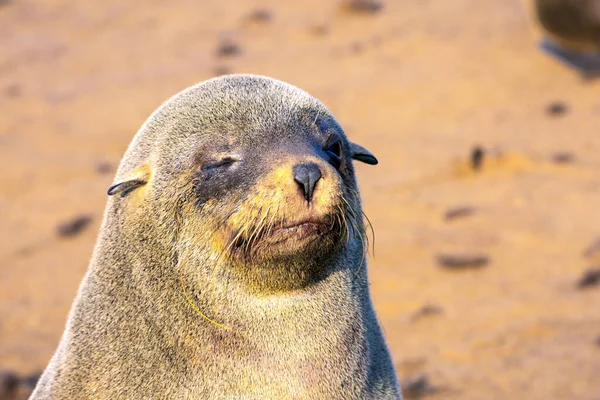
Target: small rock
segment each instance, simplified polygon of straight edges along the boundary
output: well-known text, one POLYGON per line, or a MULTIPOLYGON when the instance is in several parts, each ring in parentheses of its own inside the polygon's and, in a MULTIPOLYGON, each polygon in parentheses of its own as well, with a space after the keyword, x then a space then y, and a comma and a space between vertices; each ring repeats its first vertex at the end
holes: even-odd
POLYGON ((568 108, 565 103, 558 101, 556 101, 551 103, 546 107, 546 111, 548 115, 555 117, 565 114, 567 112, 568 108))
POLYGON ((9 371, 0 371, 0 399, 7 398, 15 392, 19 384, 19 376, 13 372, 9 371))
POLYGON ((437 262, 443 267, 450 269, 459 269, 480 268, 485 266, 489 264, 489 259, 486 255, 476 254, 441 254, 436 256, 437 262))
POLYGON ((239 45, 229 38, 223 38, 218 45, 217 50, 217 55, 220 57, 230 57, 238 55, 241 53, 241 49, 239 45))
POLYGON ((581 289, 585 289, 590 287, 595 286, 600 284, 600 267, 595 267, 597 268, 592 268, 587 270, 577 283, 577 287, 581 289))
POLYGON ((411 318, 412 321, 415 321, 424 317, 436 315, 439 315, 443 313, 443 309, 440 307, 436 305, 424 305, 414 313, 413 314, 411 318))
MULTIPOLYGON (((8 97, 12 98, 21 96, 22 92, 22 90, 20 86, 16 84, 12 84, 4 88, 4 94, 8 97)), ((0 0, 0 4, 2 4, 2 0, 0 0)))
POLYGON ((311 28, 312 33, 318 36, 323 36, 329 33, 330 29, 327 25, 323 24, 318 24, 320 25, 316 25, 311 28))
POLYGON ((471 166, 474 171, 479 171, 481 168, 483 164, 485 152, 483 148, 479 146, 477 146, 472 149, 471 154, 471 166))
POLYGON ((374 14, 379 12, 383 9, 383 5, 380 1, 374 0, 348 0, 344 2, 343 8, 350 12, 374 14))
POLYGON ((247 20, 254 22, 264 23, 268 22, 272 20, 272 14, 269 10, 265 9, 257 9, 253 11, 247 16, 247 20))
POLYGON ((554 154, 553 154, 551 158, 552 162, 559 164, 568 164, 573 163, 576 159, 575 155, 571 153, 567 152, 559 152, 554 154))
POLYGON ((362 44, 357 42, 356 42, 352 44, 350 48, 352 52, 357 54, 362 53, 362 52, 364 48, 362 44))
POLYGON ((90 215, 80 215, 75 217, 69 221, 64 222, 58 225, 57 230, 58 235, 62 237, 69 237, 77 235, 81 232, 88 226, 92 219, 90 215))
POLYGON ((407 399, 417 399, 429 394, 437 392, 439 388, 432 386, 427 375, 423 374, 411 379, 406 381, 401 385, 402 389, 403 396, 407 399))
POLYGON ((110 163, 106 162, 100 162, 96 164, 96 172, 100 174, 107 174, 113 172, 113 167, 110 163))
POLYGON ((472 215, 476 212, 475 208, 468 206, 462 206, 464 207, 459 207, 450 209, 445 212, 444 215, 444 219, 447 221, 453 221, 451 220, 467 217, 472 215))

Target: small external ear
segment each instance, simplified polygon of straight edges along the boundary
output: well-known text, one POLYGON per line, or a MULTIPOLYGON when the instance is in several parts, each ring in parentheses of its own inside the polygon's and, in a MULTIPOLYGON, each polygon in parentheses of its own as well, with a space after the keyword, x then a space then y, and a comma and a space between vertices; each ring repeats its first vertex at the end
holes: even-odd
POLYGON ((150 176, 150 172, 148 167, 145 165, 135 169, 135 170, 120 179, 115 183, 108 188, 107 194, 110 196, 117 194, 121 194, 121 196, 124 196, 133 190, 148 183, 150 176))
POLYGON ((378 164, 378 161, 374 155, 369 151, 363 147, 355 143, 350 143, 350 146, 352 154, 352 159, 357 160, 363 162, 367 164, 374 165, 378 164))
POLYGON ((110 196, 117 194, 122 193, 123 197, 125 195, 134 189, 147 183, 147 181, 141 180, 128 180, 130 181, 119 182, 111 185, 106 193, 110 196))

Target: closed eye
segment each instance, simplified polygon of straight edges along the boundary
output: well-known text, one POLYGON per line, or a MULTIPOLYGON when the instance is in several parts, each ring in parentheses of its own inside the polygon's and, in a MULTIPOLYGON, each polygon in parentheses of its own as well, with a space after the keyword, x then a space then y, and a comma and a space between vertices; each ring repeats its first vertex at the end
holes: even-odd
POLYGON ((238 158, 228 156, 216 161, 206 163, 206 164, 202 165, 201 169, 204 171, 216 169, 229 167, 239 160, 238 158))

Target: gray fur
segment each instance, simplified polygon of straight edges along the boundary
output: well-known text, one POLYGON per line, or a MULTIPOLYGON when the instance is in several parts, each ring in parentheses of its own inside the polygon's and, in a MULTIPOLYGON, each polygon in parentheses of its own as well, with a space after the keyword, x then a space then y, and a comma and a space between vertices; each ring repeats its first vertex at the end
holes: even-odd
MULTIPOLYGON (((368 287, 366 267, 360 268, 363 250, 359 239, 353 236, 331 260, 331 274, 300 289, 264 295, 252 294, 229 271, 226 259, 217 258, 205 247, 211 233, 194 231, 189 202, 182 173, 190 169, 197 151, 218 135, 263 146, 269 156, 270 144, 282 142, 300 143, 299 123, 323 115, 334 119, 322 104, 296 87, 268 78, 249 75, 232 75, 206 81, 175 95, 154 112, 133 139, 116 174, 115 183, 139 179, 148 183, 126 195, 120 193, 110 196, 90 266, 76 297, 61 342, 32 395, 32 399, 336 399, 397 399, 401 397, 395 370, 372 305, 368 287), (217 321, 232 327, 229 331, 206 321, 192 309, 183 296, 179 280, 181 264, 195 303, 217 321), (131 172, 145 163, 151 165, 151 176, 131 172)), ((357 188, 351 162, 343 168, 347 186, 357 188)), ((224 202, 234 201, 225 195, 224 202)))

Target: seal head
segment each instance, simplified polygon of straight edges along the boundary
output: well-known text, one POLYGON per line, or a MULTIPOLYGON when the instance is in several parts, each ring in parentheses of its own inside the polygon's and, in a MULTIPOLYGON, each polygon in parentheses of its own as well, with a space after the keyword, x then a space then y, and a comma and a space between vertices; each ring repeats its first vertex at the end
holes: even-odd
MULTIPOLYGON (((109 189, 116 207, 127 207, 132 203, 138 211, 150 204, 163 210, 173 210, 172 221, 179 241, 180 255, 187 254, 186 263, 200 268, 207 255, 213 260, 226 261, 229 275, 253 290, 274 291, 299 289, 331 272, 326 261, 339 251, 342 240, 364 228, 355 211, 360 208, 351 159, 376 164, 376 158, 364 148, 348 141, 342 129, 327 109, 310 95, 282 82, 255 76, 235 76, 213 79, 183 92, 171 99, 154 114, 134 139, 117 174, 117 180, 109 189), (201 248, 202 257, 195 256, 192 247, 201 248)), ((158 216, 167 226, 166 213, 160 212, 158 216)))

